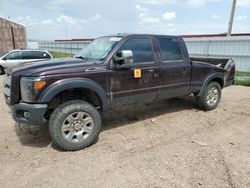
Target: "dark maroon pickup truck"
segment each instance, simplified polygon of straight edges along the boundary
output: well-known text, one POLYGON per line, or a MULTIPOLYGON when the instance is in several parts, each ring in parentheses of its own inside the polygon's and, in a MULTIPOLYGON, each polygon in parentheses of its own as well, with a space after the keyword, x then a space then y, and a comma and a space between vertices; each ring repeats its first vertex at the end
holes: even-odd
POLYGON ((221 98, 221 89, 227 86, 232 85, 234 81, 235 65, 232 60, 218 59, 214 59, 190 58, 185 44, 182 38, 177 36, 151 35, 119 34, 120 35, 108 36, 98 38, 91 43, 72 59, 58 59, 33 63, 24 63, 8 70, 4 84, 4 94, 7 104, 11 107, 13 119, 19 123, 40 125, 49 120, 49 132, 54 143, 65 150, 78 150, 86 147, 92 144, 98 136, 101 130, 101 112, 118 108, 128 105, 135 105, 141 103, 148 103, 165 99, 193 94, 200 108, 204 110, 211 110, 216 108, 221 98))

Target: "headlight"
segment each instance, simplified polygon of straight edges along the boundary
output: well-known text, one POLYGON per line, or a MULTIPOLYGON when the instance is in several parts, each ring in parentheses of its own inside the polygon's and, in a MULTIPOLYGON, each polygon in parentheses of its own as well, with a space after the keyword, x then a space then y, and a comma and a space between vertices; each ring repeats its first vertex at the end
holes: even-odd
POLYGON ((21 91, 21 96, 23 101, 26 102, 34 102, 35 97, 39 90, 41 90, 46 84, 45 76, 40 76, 42 77, 21 77, 20 85, 21 91))

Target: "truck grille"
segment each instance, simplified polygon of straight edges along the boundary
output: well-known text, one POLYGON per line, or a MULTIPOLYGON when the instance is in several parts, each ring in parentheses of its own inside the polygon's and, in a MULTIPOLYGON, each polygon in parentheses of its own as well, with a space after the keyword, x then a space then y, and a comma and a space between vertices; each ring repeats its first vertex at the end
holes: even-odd
POLYGON ((6 74, 4 82, 4 94, 5 100, 7 104, 10 104, 10 100, 11 96, 10 97, 11 85, 11 76, 8 74, 6 74))

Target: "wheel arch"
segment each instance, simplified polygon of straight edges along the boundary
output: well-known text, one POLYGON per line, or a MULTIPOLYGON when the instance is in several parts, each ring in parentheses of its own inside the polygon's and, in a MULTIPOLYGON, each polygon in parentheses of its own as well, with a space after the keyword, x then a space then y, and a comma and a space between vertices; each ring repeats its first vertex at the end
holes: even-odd
MULTIPOLYGON (((2 69, 3 70, 3 74, 2 75, 5 74, 5 70, 4 67, 2 65, 0 65, 0 69, 2 69)), ((1 74, 0 74, 1 75, 1 74)))
POLYGON ((216 82, 220 84, 221 88, 223 88, 225 83, 224 78, 224 74, 222 73, 215 73, 210 75, 204 80, 204 81, 202 85, 201 89, 198 94, 197 96, 200 96, 203 91, 208 84, 212 82, 216 82))
POLYGON ((45 89, 41 94, 37 100, 40 103, 48 103, 58 94, 64 91, 72 89, 87 89, 94 92, 100 101, 102 106, 102 108, 106 108, 107 104, 107 98, 105 90, 97 83, 93 81, 88 79, 77 78, 75 79, 65 79, 55 82, 45 89))

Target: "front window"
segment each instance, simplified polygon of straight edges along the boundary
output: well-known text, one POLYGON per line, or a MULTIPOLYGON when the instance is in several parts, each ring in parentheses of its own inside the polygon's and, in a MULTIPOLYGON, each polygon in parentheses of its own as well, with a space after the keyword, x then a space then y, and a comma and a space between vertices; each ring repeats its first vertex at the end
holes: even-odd
POLYGON ((9 54, 6 56, 5 57, 6 60, 18 60, 22 59, 22 56, 20 51, 15 51, 17 52, 13 52, 9 54))
POLYGON ((105 59, 110 52, 117 44, 121 39, 121 37, 100 37, 102 38, 98 38, 92 42, 87 46, 80 51, 75 57, 81 58, 84 59, 88 59, 101 60, 105 59))
POLYGON ((151 39, 146 37, 136 37, 127 40, 120 50, 120 51, 125 50, 131 50, 133 53, 134 64, 153 64, 154 62, 153 52, 152 50, 151 39))

